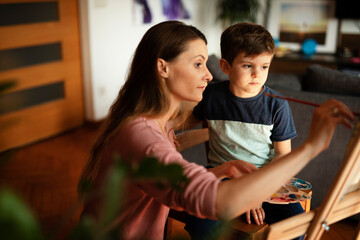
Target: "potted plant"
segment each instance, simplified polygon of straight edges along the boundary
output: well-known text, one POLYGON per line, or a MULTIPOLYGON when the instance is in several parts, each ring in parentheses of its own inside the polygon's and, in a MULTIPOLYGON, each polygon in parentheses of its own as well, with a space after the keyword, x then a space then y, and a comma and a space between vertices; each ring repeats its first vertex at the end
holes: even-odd
POLYGON ((222 20, 225 27, 226 26, 233 24, 233 23, 242 21, 255 22, 257 13, 260 7, 260 5, 259 0, 219 0, 218 3, 218 19, 222 20))

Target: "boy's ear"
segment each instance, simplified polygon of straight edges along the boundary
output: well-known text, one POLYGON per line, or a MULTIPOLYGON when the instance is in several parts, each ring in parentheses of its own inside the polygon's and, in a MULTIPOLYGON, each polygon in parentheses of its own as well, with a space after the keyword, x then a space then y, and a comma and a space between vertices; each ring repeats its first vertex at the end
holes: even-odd
POLYGON ((219 61, 219 63, 220 67, 225 74, 229 74, 230 72, 230 67, 231 67, 227 60, 223 58, 222 57, 219 61))
POLYGON ((161 77, 166 78, 168 77, 169 71, 168 64, 164 59, 158 58, 157 61, 157 68, 158 72, 161 77))

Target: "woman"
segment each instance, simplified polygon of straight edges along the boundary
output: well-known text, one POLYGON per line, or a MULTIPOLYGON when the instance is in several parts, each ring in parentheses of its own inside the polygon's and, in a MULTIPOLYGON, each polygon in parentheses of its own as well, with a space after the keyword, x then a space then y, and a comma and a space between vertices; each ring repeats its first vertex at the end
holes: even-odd
MULTIPOLYGON (((348 120, 353 120, 353 115, 346 106, 334 100, 330 100, 315 110, 309 136, 306 142, 291 153, 281 158, 275 163, 256 171, 255 167, 242 161, 231 161, 216 168, 208 170, 196 164, 187 162, 176 150, 174 143, 174 135, 169 122, 176 113, 182 101, 200 101, 205 87, 212 77, 205 65, 208 57, 205 36, 195 28, 176 21, 169 21, 155 25, 146 32, 136 50, 127 79, 111 109, 102 134, 97 141, 93 149, 92 155, 83 172, 81 182, 89 181, 95 189, 101 184, 112 163, 114 152, 131 161, 139 161, 145 156, 156 156, 163 164, 176 163, 181 165, 185 174, 190 180, 183 192, 178 192, 170 188, 160 189, 153 183, 129 183, 125 196, 123 210, 115 221, 122 227, 124 239, 163 239, 164 228, 169 208, 186 211, 199 217, 228 220, 237 216, 258 205, 278 189, 281 185, 298 172, 313 158, 328 146, 336 125, 340 123, 352 127, 348 120), (217 179, 226 175, 232 180, 221 182, 217 179), (271 181, 272 185, 266 184, 271 181)), ((83 214, 99 217, 100 202, 92 201, 85 204, 83 214)))

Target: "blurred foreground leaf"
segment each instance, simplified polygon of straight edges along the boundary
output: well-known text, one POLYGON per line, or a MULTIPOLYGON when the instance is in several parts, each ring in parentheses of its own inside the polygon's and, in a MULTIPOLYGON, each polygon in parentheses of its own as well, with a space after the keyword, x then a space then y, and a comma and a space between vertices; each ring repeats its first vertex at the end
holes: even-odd
POLYGON ((183 174, 183 169, 180 165, 176 164, 171 164, 165 165, 159 162, 156 158, 152 157, 147 157, 143 159, 143 160, 135 170, 134 173, 134 179, 139 181, 140 180, 156 181, 159 185, 164 187, 166 183, 180 192, 181 190, 188 181, 188 180, 183 174))
MULTIPOLYGON (((183 174, 183 170, 181 166, 176 164, 165 165, 159 162, 156 158, 148 157, 144 158, 138 165, 131 167, 131 163, 115 156, 115 165, 110 170, 105 182, 99 192, 90 192, 91 186, 89 182, 84 182, 79 189, 91 199, 102 198, 104 203, 102 211, 100 215, 100 219, 96 222, 91 218, 87 216, 83 216, 73 230, 68 236, 68 239, 73 240, 81 239, 84 240, 109 240, 122 239, 122 230, 116 219, 119 214, 122 210, 122 204, 124 197, 126 181, 141 182, 145 181, 164 186, 171 186, 176 189, 181 190, 189 180, 183 174)), ((53 237, 45 236, 40 227, 40 225, 26 205, 16 195, 10 191, 5 189, 0 189, 0 239, 29 240, 39 240, 52 239, 56 237, 56 232, 53 237)), ((69 214, 66 218, 70 218, 73 214, 69 214)), ((79 199, 80 204, 83 199, 79 199)), ((89 200, 89 198, 84 199, 89 200)))
POLYGON ((89 218, 85 217, 81 219, 81 220, 77 225, 72 232, 69 237, 70 240, 80 240, 78 239, 85 240, 93 240, 95 239, 95 235, 94 222, 89 218))
POLYGON ((0 189, 0 233, 1 239, 8 239, 35 240, 39 240, 44 239, 37 221, 31 212, 28 208, 20 199, 20 198, 10 191, 5 189, 0 189))

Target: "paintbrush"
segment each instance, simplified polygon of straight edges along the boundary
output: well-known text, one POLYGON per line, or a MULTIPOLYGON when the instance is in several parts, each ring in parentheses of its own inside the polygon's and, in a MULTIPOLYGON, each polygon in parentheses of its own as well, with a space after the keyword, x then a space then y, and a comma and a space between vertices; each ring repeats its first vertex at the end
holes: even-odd
MULTIPOLYGON (((281 96, 273 94, 267 93, 265 93, 263 94, 270 97, 283 99, 285 100, 299 103, 312 106, 317 107, 321 106, 320 105, 320 104, 315 103, 302 100, 292 98, 288 97, 281 96)), ((358 112, 356 112, 352 111, 352 113, 356 116, 360 116, 360 113, 358 112)))

